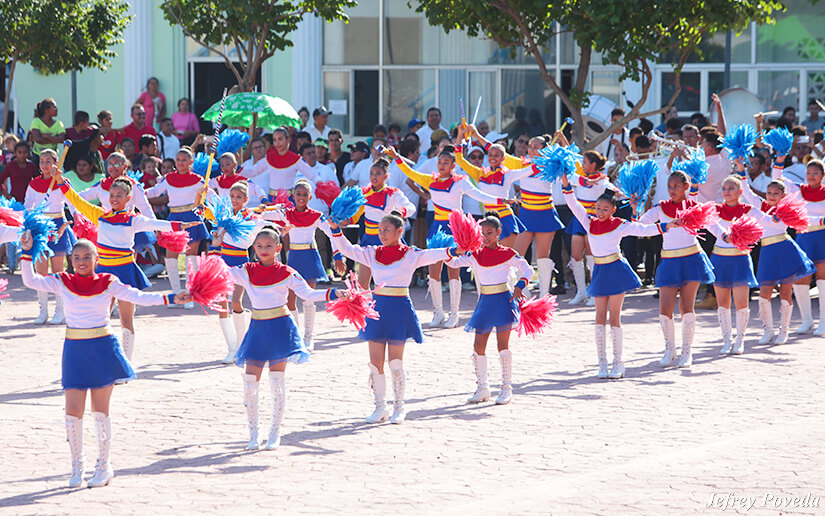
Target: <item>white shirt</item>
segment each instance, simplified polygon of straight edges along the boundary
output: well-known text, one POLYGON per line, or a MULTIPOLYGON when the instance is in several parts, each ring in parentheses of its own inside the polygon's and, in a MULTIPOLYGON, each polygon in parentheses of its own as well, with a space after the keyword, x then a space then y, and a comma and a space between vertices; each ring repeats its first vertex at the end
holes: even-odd
POLYGON ((755 179, 751 178, 748 174, 748 184, 754 189, 760 192, 765 193, 767 186, 771 181, 771 177, 761 172, 755 179))
MULTIPOLYGON (((256 185, 265 192, 269 192, 269 175, 268 171, 257 176, 249 178, 249 175, 245 172, 251 171, 256 164, 254 158, 250 158, 242 164, 242 167, 239 173, 250 179, 248 180, 256 185)), ((266 163, 266 158, 262 157, 258 162, 262 161, 266 163)))
POLYGON ((329 126, 325 126, 323 130, 319 130, 315 127, 314 122, 305 128, 304 131, 309 133, 311 137, 311 141, 314 143, 317 138, 321 138, 328 139, 329 132, 331 130, 329 126))
MULTIPOLYGON (((437 163, 438 159, 436 155, 436 157, 426 159, 426 160, 414 169, 423 173, 433 175, 431 174, 437 173, 437 163)), ((434 209, 432 198, 427 201, 427 211, 433 211, 434 209)), ((460 169, 460 166, 455 168, 460 169)))
POLYGON ((596 150, 606 157, 608 161, 615 161, 615 150, 616 146, 609 143, 614 138, 630 147, 630 142, 629 129, 625 127, 622 127, 621 134, 617 134, 611 133, 610 136, 603 141, 597 146, 596 150))
POLYGON ((782 170, 782 175, 788 178, 794 182, 802 184, 807 182, 806 179, 807 169, 806 165, 800 163, 796 163, 792 165, 787 167, 782 170))
POLYGON ((370 158, 361 160, 358 164, 354 166, 351 175, 351 179, 356 180, 358 187, 364 187, 370 185, 369 175, 372 162, 370 158))
POLYGON ((722 184, 727 177, 731 175, 732 171, 732 165, 728 158, 728 154, 727 150, 723 150, 718 154, 706 157, 706 161, 709 165, 706 182, 698 185, 698 195, 701 202, 711 201, 718 203, 723 202, 721 191, 722 184))
POLYGON ((167 136, 160 132, 157 135, 159 149, 161 152, 162 159, 174 159, 180 147, 180 141, 175 135, 167 136))
POLYGON ((272 266, 266 267, 256 262, 250 262, 241 266, 228 268, 235 284, 243 287, 249 296, 251 304, 254 309, 262 310, 280 307, 286 304, 288 294, 292 291, 304 301, 311 302, 330 300, 331 289, 325 290, 315 290, 310 287, 297 271, 276 261, 272 266), (254 274, 255 284, 253 284, 250 273, 254 274), (269 284, 261 284, 264 280, 269 284))
POLYGON ((387 179, 385 183, 389 186, 399 189, 413 206, 417 208, 419 201, 419 195, 412 190, 406 182, 407 178, 394 162, 389 165, 388 170, 389 177, 387 179))
POLYGON ((669 200, 670 198, 668 191, 667 184, 671 170, 667 167, 668 156, 659 156, 651 159, 658 165, 658 171, 654 183, 654 192, 650 200, 652 205, 655 205, 661 202, 669 200))
POLYGON ((308 204, 309 208, 319 211, 325 215, 329 214, 330 207, 314 193, 315 186, 319 182, 333 181, 338 185, 338 178, 333 164, 324 164, 317 162, 313 168, 315 175, 315 179, 311 180, 300 173, 296 177, 296 181, 300 179, 304 179, 310 182, 313 187, 313 195, 308 204))
POLYGON ((434 131, 438 129, 442 129, 449 134, 448 130, 439 124, 438 128, 434 130, 426 123, 416 131, 416 134, 419 138, 421 147, 422 155, 425 156, 427 151, 432 145, 431 136, 434 131))

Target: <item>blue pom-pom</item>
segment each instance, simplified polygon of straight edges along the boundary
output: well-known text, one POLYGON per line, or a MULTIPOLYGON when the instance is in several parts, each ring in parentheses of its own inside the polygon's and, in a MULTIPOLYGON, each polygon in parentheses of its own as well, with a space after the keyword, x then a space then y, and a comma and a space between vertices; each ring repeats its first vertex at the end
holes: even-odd
POLYGON ((679 160, 672 165, 672 170, 685 172, 689 177, 693 185, 704 184, 707 180, 707 173, 709 168, 704 151, 698 150, 693 152, 693 155, 691 159, 686 161, 679 160))
POLYGON ((339 223, 353 217, 366 202, 366 200, 360 188, 356 187, 348 187, 343 189, 339 195, 332 203, 329 216, 334 222, 339 223))
POLYGON ((235 154, 234 153, 246 146, 250 138, 249 134, 235 129, 227 129, 220 134, 220 139, 218 144, 216 156, 220 156, 227 152, 235 154))
POLYGON ((793 136, 788 129, 783 127, 779 128, 776 128, 768 132, 763 138, 763 142, 771 146, 776 156, 784 156, 790 153, 793 143, 793 136))
POLYGON ((759 135, 755 129, 750 124, 741 124, 736 126, 726 134, 719 148, 727 148, 730 160, 740 159, 745 163, 753 154, 753 148, 757 140, 759 135))
POLYGON ((565 147, 554 144, 553 146, 545 147, 533 161, 539 172, 537 176, 544 181, 553 182, 559 179, 563 175, 570 177, 575 173, 576 167, 576 162, 582 158, 578 148, 575 144, 565 147))
POLYGON ((4 197, 0 196, 0 208, 10 209, 14 211, 24 211, 25 208, 23 204, 13 198, 8 199, 4 197))
POLYGON ((143 173, 138 171, 128 170, 126 174, 128 177, 138 182, 140 182, 141 181, 143 177, 143 173))
POLYGON ((215 218, 215 225, 225 230, 226 234, 237 240, 241 240, 254 230, 256 225, 254 221, 245 218, 241 213, 235 214, 230 199, 223 197, 218 197, 215 201, 206 203, 207 208, 211 211, 215 218))
MULTIPOLYGON (((201 176, 205 177, 206 175, 207 168, 209 164, 209 155, 202 153, 197 153, 194 158, 193 162, 192 167, 193 172, 201 176)), ((219 166, 218 159, 213 159, 212 166, 212 173, 215 173, 219 171, 219 166)))
POLYGON ((453 248, 456 244, 453 236, 444 231, 442 227, 439 227, 435 233, 427 239, 427 249, 446 248, 453 248))
POLYGON ((53 256, 53 251, 47 246, 52 235, 56 235, 57 227, 52 219, 43 215, 44 211, 47 206, 44 202, 30 210, 25 210, 23 225, 20 231, 21 236, 26 231, 30 231, 33 242, 32 251, 32 256, 35 261, 43 254, 47 258, 53 256))
POLYGON ((619 170, 619 182, 624 193, 628 196, 634 196, 638 200, 637 211, 640 213, 644 210, 650 190, 653 186, 659 169, 658 165, 652 160, 644 160, 642 161, 633 161, 624 163, 619 170))

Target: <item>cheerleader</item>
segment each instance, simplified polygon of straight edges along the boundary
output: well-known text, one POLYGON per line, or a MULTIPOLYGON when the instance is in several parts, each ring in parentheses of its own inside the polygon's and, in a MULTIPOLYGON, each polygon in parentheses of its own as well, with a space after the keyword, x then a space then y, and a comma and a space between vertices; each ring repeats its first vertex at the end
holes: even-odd
POLYGON ((256 185, 248 180, 245 176, 237 173, 238 168, 235 154, 227 152, 220 156, 219 162, 221 173, 218 177, 212 177, 209 182, 209 188, 217 192, 220 197, 229 198, 232 187, 239 182, 247 182, 248 199, 255 199, 255 206, 267 200, 267 194, 256 185))
MULTIPOLYGON (((449 215, 454 210, 461 211, 461 202, 464 194, 485 204, 510 204, 516 201, 492 196, 477 189, 463 176, 453 173, 456 163, 455 148, 448 144, 438 156, 437 165, 438 176, 415 171, 403 160, 392 147, 388 147, 385 152, 394 159, 397 165, 407 177, 430 192, 435 212, 434 221, 428 232, 428 238, 437 232, 440 227, 446 233, 451 233, 448 222, 449 215)), ((442 326, 452 329, 458 325, 461 291, 461 285, 458 269, 448 268, 451 309, 449 319, 445 320, 442 302, 441 283, 440 279, 443 261, 438 261, 429 266, 429 290, 434 306, 434 316, 428 327, 432 328, 442 326)))
POLYGON ((144 189, 139 183, 126 174, 128 167, 126 158, 121 152, 113 152, 107 159, 107 169, 108 177, 98 182, 93 186, 78 193, 81 198, 89 202, 98 201, 105 211, 113 211, 109 202, 110 198, 109 191, 115 179, 122 178, 132 184, 132 192, 127 204, 123 209, 130 210, 137 208, 143 216, 151 219, 155 218, 153 210, 149 202, 144 189))
POLYGON ((83 451, 82 419, 85 409, 86 391, 90 390, 91 406, 98 438, 99 452, 93 477, 87 483, 87 487, 101 487, 109 484, 114 475, 109 459, 112 435, 109 408, 114 383, 135 378, 135 373, 120 344, 109 328, 109 315, 111 303, 115 299, 146 306, 189 302, 192 296, 182 292, 175 294, 145 293, 123 284, 115 275, 107 273, 94 273, 99 262, 95 245, 87 240, 78 240, 70 254, 75 273, 71 274, 64 272, 43 276, 33 270, 31 252, 33 242, 30 234, 24 234, 21 239, 22 259, 22 277, 24 285, 37 291, 52 292, 64 300, 67 325, 62 357, 62 384, 65 394, 65 425, 72 458, 72 471, 68 487, 75 488, 81 486, 85 470, 83 451))
MULTIPOLYGON (((675 330, 673 316, 678 296, 679 305, 682 321, 682 352, 678 363, 679 367, 690 367, 692 363, 692 346, 695 330, 694 302, 700 284, 714 283, 715 278, 711 263, 698 244, 696 238, 681 227, 674 227, 663 235, 663 246, 660 262, 655 274, 655 284, 659 289, 660 324, 665 338, 666 351, 659 363, 663 366, 671 365, 677 358, 675 344, 675 330)), ((688 200, 686 196, 690 188, 690 179, 683 171, 674 171, 669 176, 667 186, 670 200, 661 202, 654 206, 638 219, 639 223, 670 222, 676 219, 677 211, 697 205, 696 201, 688 200)))
POLYGON ((423 250, 401 244, 404 222, 400 214, 396 212, 384 216, 379 223, 380 246, 360 246, 351 244, 343 235, 338 225, 330 221, 333 246, 344 256, 371 268, 375 283, 385 285, 373 292, 376 310, 382 316, 378 319, 367 319, 365 328, 358 333, 359 338, 369 342, 370 368, 370 385, 374 393, 375 410, 366 420, 369 424, 384 421, 389 417, 385 402, 386 382, 384 374, 385 352, 388 352, 389 366, 392 376, 395 397, 394 410, 389 422, 399 424, 405 420, 404 394, 406 382, 403 360, 405 341, 410 338, 419 343, 423 342, 421 327, 410 298, 408 286, 416 269, 423 266, 450 260, 456 256, 455 249, 442 248, 423 250))
POLYGON ((289 135, 286 129, 279 127, 272 131, 273 145, 267 152, 265 160, 260 160, 249 168, 244 170, 245 176, 251 179, 264 173, 269 173, 269 196, 273 202, 279 190, 291 191, 296 183, 296 177, 299 172, 310 181, 316 182, 316 175, 313 168, 297 154, 289 150, 289 135))
MULTIPOLYGON (((175 155, 176 171, 163 177, 157 185, 147 190, 146 195, 150 198, 159 197, 167 193, 170 213, 168 219, 173 221, 184 222, 199 222, 194 226, 190 227, 186 230, 190 234, 189 246, 186 252, 187 263, 195 270, 197 266, 196 259, 201 241, 209 237, 201 216, 196 213, 198 198, 204 187, 203 178, 191 170, 193 159, 193 153, 187 148, 182 148, 175 155)), ((181 291, 181 286, 178 265, 178 254, 166 250, 165 266, 172 290, 176 292, 181 291)), ((186 307, 193 307, 191 303, 186 307)))
POLYGON ((622 359, 623 343, 623 332, 621 326, 621 312, 624 298, 626 293, 640 287, 642 283, 620 251, 621 239, 626 236, 650 236, 665 233, 670 225, 666 222, 655 224, 643 224, 636 222, 629 222, 614 216, 616 209, 616 203, 611 192, 604 192, 592 207, 593 214, 574 194, 573 187, 566 176, 562 176, 563 192, 567 203, 575 217, 578 224, 585 230, 594 258, 594 266, 591 272, 591 282, 585 293, 594 300, 596 312, 595 336, 599 366, 598 378, 618 379, 624 377, 625 367, 622 359), (606 354, 606 326, 609 311, 613 354, 613 363, 609 372, 606 354))
POLYGON ((500 245, 499 237, 502 233, 502 224, 497 212, 491 210, 480 222, 483 238, 483 248, 468 255, 462 255, 447 262, 449 268, 471 267, 480 284, 480 294, 478 303, 469 321, 465 326, 465 331, 475 333, 473 361, 477 382, 477 389, 473 396, 468 399, 468 403, 479 403, 489 401, 491 395, 487 378, 487 366, 486 347, 491 332, 495 328, 502 376, 500 392, 495 401, 496 404, 508 404, 512 398, 512 355, 509 346, 511 331, 519 316, 518 302, 524 298, 522 291, 526 288, 532 275, 532 269, 529 263, 511 248, 500 245), (511 295, 507 282, 512 268, 518 271, 520 279, 515 285, 511 295))
MULTIPOLYGON (((42 275, 47 274, 50 266, 53 273, 59 273, 64 271, 64 258, 71 250, 76 240, 75 236, 64 217, 64 208, 68 206, 71 212, 75 207, 71 207, 60 190, 56 187, 52 179, 52 175, 57 168, 57 153, 50 149, 46 149, 41 152, 39 166, 41 175, 31 180, 25 194, 24 205, 26 209, 30 210, 45 202, 46 206, 43 214, 52 219, 59 231, 57 240, 48 242, 48 246, 52 253, 51 257, 40 256, 34 265, 38 273, 42 275)), ((48 291, 38 291, 39 314, 34 323, 40 325, 45 324, 48 319, 48 291)), ((65 320, 63 298, 56 295, 56 306, 54 314, 48 324, 63 324, 65 320)))
MULTIPOLYGON (((235 356, 237 365, 246 368, 243 375, 244 387, 244 403, 247 411, 250 439, 247 450, 260 448, 259 432, 258 385, 264 368, 269 364, 272 399, 271 425, 266 446, 268 450, 277 448, 280 443, 280 427, 284 412, 286 392, 285 387, 285 369, 288 362, 302 363, 308 359, 309 353, 302 340, 294 320, 286 306, 287 297, 292 291, 308 303, 344 297, 336 289, 312 290, 293 268, 275 261, 281 247, 279 235, 275 230, 264 228, 257 235, 254 241, 254 248, 260 263, 249 262, 230 269, 233 280, 248 292, 252 304, 251 323, 235 356)), ((220 235, 216 235, 216 244, 221 241, 220 235)))

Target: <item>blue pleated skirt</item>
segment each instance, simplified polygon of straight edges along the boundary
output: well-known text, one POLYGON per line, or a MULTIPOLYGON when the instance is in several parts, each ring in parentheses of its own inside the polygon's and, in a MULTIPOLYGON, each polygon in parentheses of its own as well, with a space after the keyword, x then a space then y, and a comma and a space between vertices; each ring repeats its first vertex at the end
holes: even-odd
POLYGON ((723 255, 711 254, 710 259, 713 266, 713 271, 716 278, 714 285, 722 288, 747 287, 751 288, 756 287, 758 283, 754 274, 753 265, 750 255, 728 256, 723 255))
POLYGON ((470 319, 465 326, 465 331, 483 334, 490 332, 494 329, 498 330, 508 330, 512 329, 514 324, 518 322, 519 315, 519 311, 517 303, 511 300, 512 295, 509 291, 495 294, 482 294, 479 298, 478 303, 470 319))
POLYGON ((501 233, 500 238, 502 239, 506 238, 512 234, 517 234, 526 230, 525 225, 520 221, 518 217, 514 215, 507 215, 500 218, 501 222, 501 233))
POLYGON ((248 256, 234 256, 226 255, 222 254, 221 257, 226 264, 230 267, 242 266, 249 261, 248 256))
POLYGON ((570 222, 567 226, 565 230, 568 234, 575 235, 586 235, 587 233, 585 229, 577 217, 574 216, 570 222))
POLYGON ((388 296, 373 294, 376 310, 381 316, 378 320, 366 318, 366 327, 358 332, 358 336, 361 340, 382 342, 391 341, 397 341, 404 342, 408 339, 412 339, 418 343, 423 343, 423 336, 421 327, 411 300, 408 296, 388 296))
POLYGON ((151 284, 143 271, 137 265, 134 261, 123 265, 113 266, 105 266, 98 264, 95 271, 97 273, 109 273, 115 275, 121 282, 125 284, 141 290, 148 288, 151 284))
POLYGON ((139 252, 143 249, 149 246, 154 244, 157 240, 153 232, 139 232, 134 235, 134 244, 133 249, 135 252, 139 252))
MULTIPOLYGON (((76 243, 77 239, 70 226, 67 226, 62 236, 58 240, 54 241, 49 240, 48 245, 49 249, 53 252, 55 256, 62 256, 70 254, 75 243, 76 243)), ((64 217, 52 219, 58 231, 65 222, 64 217)))
POLYGON ((565 228, 564 224, 559 217, 555 207, 548 210, 530 210, 522 206, 520 211, 518 217, 525 227, 526 231, 538 233, 552 232, 559 231, 565 228))
POLYGON ((810 260, 816 264, 825 262, 825 229, 822 229, 805 233, 797 233, 796 242, 799 247, 807 256, 810 260))
POLYGON ((815 273, 816 269, 813 263, 793 240, 788 239, 779 242, 761 247, 756 278, 760 286, 770 286, 778 284, 786 284, 815 273))
POLYGON ((642 285, 640 279, 624 257, 608 264, 596 264, 591 274, 591 281, 586 290, 587 295, 591 297, 603 297, 621 294, 637 289, 642 285))
POLYGON ((167 220, 171 221, 186 222, 201 222, 201 224, 186 229, 190 237, 190 243, 197 241, 210 239, 210 237, 202 218, 193 211, 185 211, 187 212, 170 213, 167 220))
POLYGON ((120 343, 114 335, 109 335, 90 339, 65 339, 62 357, 62 385, 64 389, 95 389, 109 386, 118 380, 130 380, 136 378, 135 372, 127 359, 120 343))
POLYGON ((297 326, 291 315, 263 320, 252 319, 242 342, 235 356, 237 366, 248 364, 259 367, 265 367, 267 363, 276 363, 286 361, 294 363, 304 363, 309 359, 310 353, 306 348, 297 326))
POLYGON ((704 284, 713 283, 715 280, 712 264, 704 252, 700 251, 699 252, 688 256, 669 258, 661 258, 660 263, 656 271, 655 278, 655 287, 681 287, 691 282, 698 282, 704 284))
POLYGON ((291 267, 297 271, 305 281, 310 282, 314 280, 328 281, 327 275, 322 263, 320 255, 317 250, 313 248, 314 249, 289 250, 287 261, 287 265, 291 267))
POLYGON ((368 245, 377 246, 381 245, 380 239, 378 235, 369 235, 365 233, 361 236, 360 245, 363 246, 370 246, 368 245))
POLYGON ((441 228, 446 234, 452 235, 451 229, 449 225, 449 221, 447 220, 442 221, 434 220, 430 226, 428 230, 427 238, 428 239, 438 232, 438 229, 441 228))

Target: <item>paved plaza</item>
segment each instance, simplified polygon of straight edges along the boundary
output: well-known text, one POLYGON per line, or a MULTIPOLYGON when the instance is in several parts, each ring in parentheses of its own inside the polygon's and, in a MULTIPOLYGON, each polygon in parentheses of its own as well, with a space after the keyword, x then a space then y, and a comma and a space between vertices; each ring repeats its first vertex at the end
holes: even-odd
MULTIPOLYGON (((240 368, 219 364, 226 351, 215 314, 160 307, 138 309, 135 366, 139 379, 116 389, 112 402, 114 479, 108 488, 66 489, 70 467, 59 379, 63 327, 34 327, 35 293, 22 287, 19 275, 11 277, 8 298, 0 311, 0 514, 416 514, 673 514, 700 513, 825 514, 825 338, 793 338, 783 346, 756 346, 761 330, 754 301, 745 355, 721 358, 716 311, 699 311, 693 369, 662 369, 657 365, 663 348, 652 290, 641 290, 626 299, 624 322, 627 378, 617 381, 597 380, 591 309, 561 307, 550 333, 538 339, 516 338, 512 341, 514 401, 506 406, 465 404, 475 387, 471 361, 472 337, 460 329, 425 330, 426 343, 406 346, 408 417, 404 425, 366 425, 362 419, 372 411, 365 344, 355 339, 355 331, 320 312, 316 322, 316 351, 308 364, 287 367, 288 396, 281 448, 276 451, 245 452, 247 433, 240 368)), ((93 465, 98 443, 87 411, 84 444, 87 462, 93 465)), ((424 288, 412 291, 422 321, 431 318, 424 288)), ((491 384, 497 391, 499 372, 494 343, 489 347, 491 384)), ((462 323, 469 317, 477 296, 465 292, 462 301, 462 323)), ((270 409, 268 388, 262 387, 262 422, 266 433, 270 409)))

